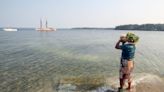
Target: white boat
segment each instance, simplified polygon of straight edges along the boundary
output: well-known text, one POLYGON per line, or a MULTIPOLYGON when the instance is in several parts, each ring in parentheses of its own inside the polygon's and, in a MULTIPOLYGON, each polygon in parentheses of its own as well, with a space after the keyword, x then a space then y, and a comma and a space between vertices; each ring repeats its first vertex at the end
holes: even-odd
POLYGON ((2 30, 7 31, 18 31, 18 29, 14 28, 5 28, 2 30))
POLYGON ((47 27, 43 27, 42 24, 42 20, 40 20, 40 28, 37 28, 36 30, 41 32, 45 32, 56 31, 56 29, 49 27, 48 28, 48 23, 46 19, 46 23, 45 26, 47 27))

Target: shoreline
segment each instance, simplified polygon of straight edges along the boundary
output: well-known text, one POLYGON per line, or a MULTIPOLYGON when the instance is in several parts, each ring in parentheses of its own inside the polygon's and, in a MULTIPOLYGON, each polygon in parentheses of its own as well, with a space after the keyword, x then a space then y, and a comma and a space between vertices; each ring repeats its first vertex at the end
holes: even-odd
MULTIPOLYGON (((76 77, 61 79, 62 83, 60 84, 59 85, 57 89, 58 89, 58 92, 65 92, 69 91, 70 92, 74 92, 78 91, 79 92, 83 91, 92 92, 117 92, 117 90, 119 86, 119 81, 118 76, 110 77, 106 77, 103 79, 100 78, 102 77, 96 78, 96 75, 95 78, 81 77, 76 77), (101 82, 105 81, 104 82, 104 83, 101 82)), ((131 92, 163 92, 164 88, 163 89, 164 83, 164 78, 162 78, 157 75, 145 73, 136 73, 138 74, 134 74, 134 79, 132 85, 133 87, 131 92)), ((127 85, 127 83, 125 86, 126 89, 127 85)))

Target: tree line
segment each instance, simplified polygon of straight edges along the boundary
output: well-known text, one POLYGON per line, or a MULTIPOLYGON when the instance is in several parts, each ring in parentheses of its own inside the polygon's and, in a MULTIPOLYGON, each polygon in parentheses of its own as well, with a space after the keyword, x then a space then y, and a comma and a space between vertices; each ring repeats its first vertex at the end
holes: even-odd
POLYGON ((164 31, 164 24, 144 24, 140 25, 136 24, 131 24, 127 25, 123 25, 117 26, 116 25, 115 30, 141 30, 154 31, 164 31))

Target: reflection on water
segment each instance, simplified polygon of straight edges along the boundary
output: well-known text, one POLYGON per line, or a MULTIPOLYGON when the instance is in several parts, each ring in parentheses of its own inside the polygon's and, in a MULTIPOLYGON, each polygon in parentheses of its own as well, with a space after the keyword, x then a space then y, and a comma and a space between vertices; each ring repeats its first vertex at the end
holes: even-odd
MULTIPOLYGON (((65 77, 90 76, 114 76, 118 74, 119 61, 120 51, 114 49, 114 46, 119 37, 119 35, 127 31, 120 31, 98 30, 97 31, 91 30, 59 30, 59 31, 47 33, 43 33, 32 31, 5 32, 0 31, 0 77, 0 88, 1 92, 37 92, 41 92, 45 90, 50 90, 49 92, 54 89, 47 89, 51 87, 55 88, 56 84, 60 79, 65 77)), ((137 46, 137 50, 135 62, 136 67, 135 68, 135 72, 139 73, 142 72, 146 72, 158 74, 164 74, 164 68, 163 70, 164 64, 164 41, 163 43, 164 36, 164 32, 154 32, 138 31, 134 32, 140 36, 140 40, 137 46)))

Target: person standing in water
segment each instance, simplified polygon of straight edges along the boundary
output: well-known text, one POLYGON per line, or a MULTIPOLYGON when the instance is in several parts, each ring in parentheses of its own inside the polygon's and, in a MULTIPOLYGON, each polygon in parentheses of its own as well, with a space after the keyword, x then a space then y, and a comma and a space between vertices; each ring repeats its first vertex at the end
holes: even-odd
POLYGON ((132 33, 128 33, 124 35, 121 35, 120 40, 116 43, 115 48, 118 49, 122 50, 121 58, 120 63, 120 69, 119 73, 120 83, 119 92, 123 92, 123 89, 126 79, 128 80, 128 86, 127 90, 131 90, 132 78, 132 74, 131 74, 133 70, 134 64, 134 59, 136 47, 135 44, 139 39, 140 38, 132 33))

